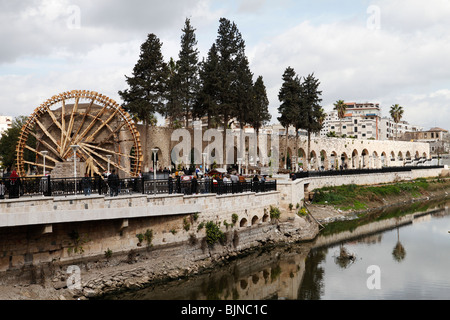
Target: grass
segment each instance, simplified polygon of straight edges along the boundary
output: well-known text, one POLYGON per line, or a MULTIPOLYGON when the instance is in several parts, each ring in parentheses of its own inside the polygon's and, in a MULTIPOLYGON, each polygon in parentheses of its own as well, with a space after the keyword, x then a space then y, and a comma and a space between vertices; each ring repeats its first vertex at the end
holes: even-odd
POLYGON ((362 210, 367 209, 369 203, 383 202, 383 199, 404 196, 415 198, 419 197, 427 191, 450 187, 450 181, 435 179, 428 180, 423 178, 419 178, 410 182, 401 182, 377 186, 358 186, 354 184, 330 187, 325 187, 320 189, 316 189, 314 194, 313 203, 318 204, 332 205, 341 210, 362 210))

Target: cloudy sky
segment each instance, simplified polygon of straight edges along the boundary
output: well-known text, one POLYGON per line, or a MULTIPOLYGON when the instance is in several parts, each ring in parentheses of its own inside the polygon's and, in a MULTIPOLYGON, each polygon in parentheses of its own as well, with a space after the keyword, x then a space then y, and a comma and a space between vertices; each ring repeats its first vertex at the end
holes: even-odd
POLYGON ((313 73, 320 80, 324 107, 327 112, 336 100, 381 103, 383 116, 388 116, 390 106, 398 102, 405 109, 404 120, 428 128, 438 126, 450 130, 450 0, 360 0, 327 0, 309 1, 287 0, 241 0, 227 1, 205 0, 172 0, 168 1, 144 0, 16 0, 0 0, 0 115, 30 115, 36 107, 55 94, 76 89, 97 91, 121 103, 117 91, 126 89, 125 75, 130 75, 139 55, 139 48, 149 32, 156 34, 163 43, 163 54, 166 60, 178 56, 181 31, 187 16, 195 28, 201 58, 205 57, 216 37, 220 18, 224 17, 236 23, 246 43, 246 50, 254 77, 263 76, 269 97, 272 120, 276 122, 278 102, 277 94, 281 86, 281 77, 286 67, 291 66, 301 77, 313 73))

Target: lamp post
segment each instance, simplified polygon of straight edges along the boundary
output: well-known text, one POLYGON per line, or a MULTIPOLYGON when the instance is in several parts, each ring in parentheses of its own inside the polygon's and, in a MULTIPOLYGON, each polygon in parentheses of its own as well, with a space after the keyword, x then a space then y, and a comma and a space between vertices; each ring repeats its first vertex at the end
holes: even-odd
POLYGON ((111 155, 106 155, 107 159, 108 159, 107 168, 107 173, 109 176, 110 170, 110 163, 111 155))
POLYGON ((203 171, 205 175, 206 173, 206 158, 207 154, 206 153, 202 153, 203 163, 203 171))
POLYGON ((156 160, 156 155, 158 151, 158 149, 156 148, 151 149, 151 150, 153 154, 153 169, 154 177, 153 182, 154 190, 154 194, 156 197, 156 166, 155 168, 156 160))
POLYGON ((45 178, 46 170, 46 156, 48 153, 48 151, 41 151, 41 153, 43 156, 43 175, 45 178))
POLYGON ((75 197, 77 193, 77 184, 76 177, 77 179, 76 163, 76 153, 79 147, 79 145, 71 145, 71 147, 73 151, 74 169, 74 176, 75 192, 75 197))

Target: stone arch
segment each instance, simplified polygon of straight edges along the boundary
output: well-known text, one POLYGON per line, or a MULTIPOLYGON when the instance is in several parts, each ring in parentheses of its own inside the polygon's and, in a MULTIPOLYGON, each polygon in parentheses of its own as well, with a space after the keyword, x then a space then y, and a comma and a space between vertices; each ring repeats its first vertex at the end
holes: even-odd
POLYGON ((258 223, 259 219, 257 215, 253 216, 253 217, 251 221, 251 225, 254 225, 258 223))
POLYGON ((330 154, 329 165, 329 169, 334 169, 334 170, 339 168, 339 162, 337 154, 335 151, 332 151, 330 154))
POLYGON ((343 170, 344 169, 348 168, 348 160, 349 160, 348 156, 346 152, 344 152, 341 154, 340 161, 340 167, 342 166, 343 170))
POLYGON ((425 152, 423 152, 422 157, 425 159, 427 159, 427 153, 425 152))
POLYGON ((397 155, 397 160, 399 161, 403 161, 403 154, 400 150, 397 155))
POLYGON ((381 162, 381 166, 383 167, 388 166, 388 161, 387 157, 386 152, 383 151, 381 154, 380 158, 381 162))
POLYGON ((405 158, 406 156, 406 160, 411 161, 409 160, 413 160, 411 158, 411 154, 410 151, 407 151, 406 154, 405 158))
POLYGON ((369 151, 367 149, 363 149, 361 153, 361 167, 364 168, 369 168, 371 166, 369 156, 369 151))
POLYGON ((315 150, 311 150, 310 153, 310 164, 309 166, 311 170, 318 170, 319 166, 319 163, 317 154, 315 150))
POLYGON ((391 151, 390 156, 390 160, 391 162, 395 161, 396 157, 395 159, 395 155, 394 151, 391 151))
POLYGON ((242 218, 240 221, 240 222, 239 226, 242 227, 246 227, 247 225, 247 220, 246 218, 242 218))
POLYGON ((262 220, 262 222, 268 222, 269 220, 269 215, 266 213, 264 213, 262 220))
POLYGON ((415 156, 415 160, 419 160, 420 158, 420 156, 419 151, 416 151, 415 156))
POLYGON ((288 146, 286 152, 288 153, 282 157, 283 162, 283 166, 288 169, 290 169, 292 165, 292 154, 293 156, 292 149, 289 147, 288 146), (284 158, 284 161, 283 159, 284 158))
POLYGON ((379 157, 377 152, 375 151, 373 151, 372 154, 372 166, 370 167, 375 168, 380 168, 381 166, 381 164, 380 157, 379 157))
POLYGON ((298 158, 297 159, 297 163, 299 163, 301 167, 305 170, 307 169, 307 159, 305 150, 302 148, 298 148, 297 154, 298 158))
POLYGON ((352 152, 351 160, 351 164, 352 168, 359 168, 359 155, 357 150, 355 148, 352 152))
POLYGON ((320 166, 321 170, 323 166, 323 170, 329 170, 329 160, 326 152, 323 148, 320 152, 320 166))

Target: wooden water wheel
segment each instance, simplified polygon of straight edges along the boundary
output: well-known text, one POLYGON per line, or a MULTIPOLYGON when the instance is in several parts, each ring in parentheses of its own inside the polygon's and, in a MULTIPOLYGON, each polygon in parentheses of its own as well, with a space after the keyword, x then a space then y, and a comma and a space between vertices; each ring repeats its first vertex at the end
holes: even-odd
POLYGON ((96 92, 82 90, 76 90, 56 95, 49 99, 34 111, 22 128, 16 149, 17 169, 20 176, 25 176, 29 173, 36 175, 43 175, 45 157, 45 171, 52 171, 58 162, 70 161, 73 157, 73 150, 72 146, 77 145, 76 157, 85 162, 90 172, 100 174, 108 170, 108 165, 111 172, 114 168, 123 176, 134 177, 138 175, 141 169, 142 159, 142 153, 139 134, 130 115, 126 112, 113 100, 96 92))

